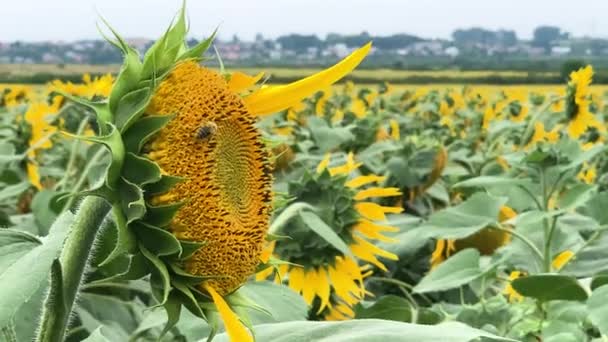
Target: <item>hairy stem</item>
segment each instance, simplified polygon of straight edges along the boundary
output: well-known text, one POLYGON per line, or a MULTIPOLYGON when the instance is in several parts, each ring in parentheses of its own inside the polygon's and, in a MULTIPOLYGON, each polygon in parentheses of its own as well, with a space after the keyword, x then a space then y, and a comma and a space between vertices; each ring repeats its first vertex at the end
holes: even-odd
MULTIPOLYGON (((62 296, 56 296, 48 295, 45 301, 44 308, 41 319, 41 324, 37 341, 42 342, 48 342, 63 341, 71 312, 77 297, 79 288, 86 272, 88 262, 94 242, 104 219, 112 208, 105 200, 97 197, 86 197, 77 212, 59 259, 61 266, 60 287, 62 296), (55 301, 60 298, 63 303, 55 301)), ((53 288, 59 284, 52 284, 53 288)))

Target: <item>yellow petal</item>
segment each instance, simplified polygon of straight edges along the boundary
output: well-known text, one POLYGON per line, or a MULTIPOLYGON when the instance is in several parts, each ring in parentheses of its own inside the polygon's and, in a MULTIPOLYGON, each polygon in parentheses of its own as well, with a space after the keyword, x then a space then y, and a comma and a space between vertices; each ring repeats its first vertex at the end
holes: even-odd
POLYGON ((397 121, 393 119, 390 120, 391 134, 391 138, 394 140, 400 140, 400 134, 399 125, 397 121))
POLYGON ((253 339, 247 330, 241 323, 238 317, 224 300, 210 285, 206 284, 204 287, 211 296, 224 323, 227 334, 232 342, 253 342, 253 339))
POLYGON ((375 257, 380 256, 392 260, 398 260, 397 255, 386 251, 378 247, 359 237, 355 236, 354 238, 356 243, 350 246, 351 250, 355 256, 365 261, 369 262, 373 264, 384 271, 387 271, 387 268, 375 257))
POLYGON ((372 197, 385 197, 396 196, 401 195, 399 188, 386 188, 374 187, 360 191, 355 195, 354 200, 361 200, 366 199, 372 197))
POLYGON ((348 74, 362 61, 369 52, 371 48, 371 42, 361 48, 356 50, 350 55, 340 62, 333 66, 316 74, 290 84, 282 86, 268 87, 260 90, 245 98, 244 101, 249 110, 257 115, 264 115, 278 112, 285 109, 318 91, 328 87, 348 74))
POLYGON ((326 153, 323 159, 319 164, 317 167, 316 172, 319 173, 323 172, 327 167, 329 163, 330 159, 330 153, 326 153))
MULTIPOLYGON (((355 225, 354 229, 366 237, 370 239, 374 239, 379 241, 391 243, 397 242, 398 240, 391 238, 385 236, 380 233, 383 227, 366 220, 362 220, 355 225)), ((392 228, 394 227, 389 227, 392 228)))
POLYGON ((570 261, 570 260, 574 255, 574 253, 570 250, 566 250, 561 253, 557 256, 556 256, 552 262, 552 267, 557 270, 561 269, 564 265, 570 261))
POLYGON ((385 176, 369 175, 365 176, 359 176, 347 182, 346 181, 346 186, 350 187, 351 188, 357 188, 370 183, 377 182, 375 183, 382 182, 387 178, 385 176))
POLYGON ((40 181, 40 177, 38 169, 38 165, 31 163, 28 162, 26 166, 28 178, 31 184, 39 190, 43 189, 42 188, 42 185, 40 181))
POLYGON ((230 80, 228 83, 228 87, 230 91, 237 93, 246 90, 254 85, 265 75, 261 72, 255 76, 250 76, 244 73, 238 71, 231 74, 230 80))
POLYGON ((298 267, 293 267, 289 272, 289 287, 294 291, 298 293, 300 293, 302 290, 304 283, 304 272, 302 268, 298 267))
POLYGON ((317 272, 314 268, 312 269, 304 271, 304 282, 302 290, 302 296, 305 301, 309 306, 312 305, 314 299, 317 293, 317 286, 318 284, 317 277, 318 279, 317 272))
POLYGON ((390 207, 382 206, 372 202, 359 202, 355 204, 355 209, 364 217, 371 220, 379 220, 383 221, 386 220, 385 213, 399 213, 403 211, 403 208, 397 207, 390 207))
POLYGON ((330 286, 327 271, 321 267, 318 269, 317 286, 317 294, 321 300, 319 309, 317 313, 320 314, 324 309, 330 305, 329 299, 330 295, 330 286))

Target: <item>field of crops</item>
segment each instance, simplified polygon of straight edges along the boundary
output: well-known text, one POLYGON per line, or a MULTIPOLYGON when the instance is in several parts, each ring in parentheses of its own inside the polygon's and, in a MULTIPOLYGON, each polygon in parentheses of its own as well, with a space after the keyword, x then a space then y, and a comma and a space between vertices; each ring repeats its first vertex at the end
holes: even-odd
POLYGON ((276 85, 261 73, 209 69, 198 63, 211 41, 192 47, 185 46, 186 24, 183 14, 142 59, 116 34, 112 41, 126 56, 119 75, 85 76, 77 83, 56 80, 40 86, 0 84, 0 341, 281 341, 608 341, 608 213, 607 160, 605 150, 608 87, 592 85, 594 71, 590 65, 573 72, 561 86, 410 85, 335 83, 354 70, 370 51, 369 43, 332 67, 293 83, 276 85))

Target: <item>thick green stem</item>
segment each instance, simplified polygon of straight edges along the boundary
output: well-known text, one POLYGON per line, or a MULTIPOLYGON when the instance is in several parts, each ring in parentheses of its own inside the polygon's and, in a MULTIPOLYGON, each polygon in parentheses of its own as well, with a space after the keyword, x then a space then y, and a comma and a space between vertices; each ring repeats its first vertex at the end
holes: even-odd
POLYGON ((59 259, 61 266, 62 283, 60 288, 63 295, 63 303, 55 303, 55 297, 50 295, 46 298, 37 341, 42 342, 50 342, 63 341, 71 312, 77 297, 78 291, 87 269, 88 262, 99 228, 112 207, 103 199, 96 197, 86 197, 77 212, 59 259))

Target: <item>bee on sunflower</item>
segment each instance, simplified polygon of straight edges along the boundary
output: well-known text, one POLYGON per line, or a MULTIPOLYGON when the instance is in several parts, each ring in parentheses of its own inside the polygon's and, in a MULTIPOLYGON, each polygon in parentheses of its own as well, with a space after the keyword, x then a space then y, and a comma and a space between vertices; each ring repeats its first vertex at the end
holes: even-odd
MULTIPOLYGON (((364 280, 371 273, 371 265, 387 272, 386 267, 381 259, 396 260, 397 256, 378 247, 370 241, 394 242, 384 232, 396 232, 397 228, 386 224, 386 213, 400 213, 403 208, 383 206, 375 203, 369 199, 399 196, 401 192, 396 188, 387 188, 377 185, 384 181, 385 177, 374 175, 360 175, 357 170, 361 164, 355 162, 353 154, 349 153, 343 165, 329 167, 330 161, 329 153, 320 163, 314 173, 309 172, 289 185, 289 195, 294 201, 293 205, 304 206, 309 211, 302 211, 286 223, 278 233, 289 236, 289 239, 273 241, 268 251, 284 262, 278 269, 279 276, 286 278, 289 285, 293 290, 301 294, 311 308, 310 314, 312 319, 342 320, 354 317, 352 307, 366 296, 364 280)), ((259 278, 265 278, 273 271, 268 268, 259 278)))
POLYGON ((214 335, 218 324, 217 313, 222 319, 232 341, 253 341, 253 335, 243 326, 250 321, 234 306, 237 301, 241 307, 244 299, 237 291, 255 272, 260 261, 271 214, 272 178, 268 152, 255 125, 257 117, 285 110, 321 89, 325 89, 354 69, 370 51, 371 44, 365 45, 337 64, 317 74, 287 85, 262 87, 255 85, 259 78, 239 73, 223 74, 199 64, 215 34, 191 47, 186 44, 187 24, 183 7, 177 19, 160 39, 152 45, 143 58, 112 29, 113 38, 108 40, 123 52, 124 63, 107 100, 85 99, 62 93, 67 98, 95 112, 99 129, 96 136, 80 136, 76 138, 104 145, 110 153, 111 159, 103 182, 86 192, 60 258, 63 275, 54 277, 54 289, 62 289, 64 306, 52 304, 57 296, 53 289, 48 297, 40 331, 40 340, 62 340, 93 243, 106 216, 113 217, 117 236, 114 249, 100 265, 105 265, 125 255, 144 262, 131 262, 127 274, 136 278, 149 274, 152 292, 160 306, 164 306, 169 317, 164 333, 177 322, 182 306, 210 323, 214 335))

